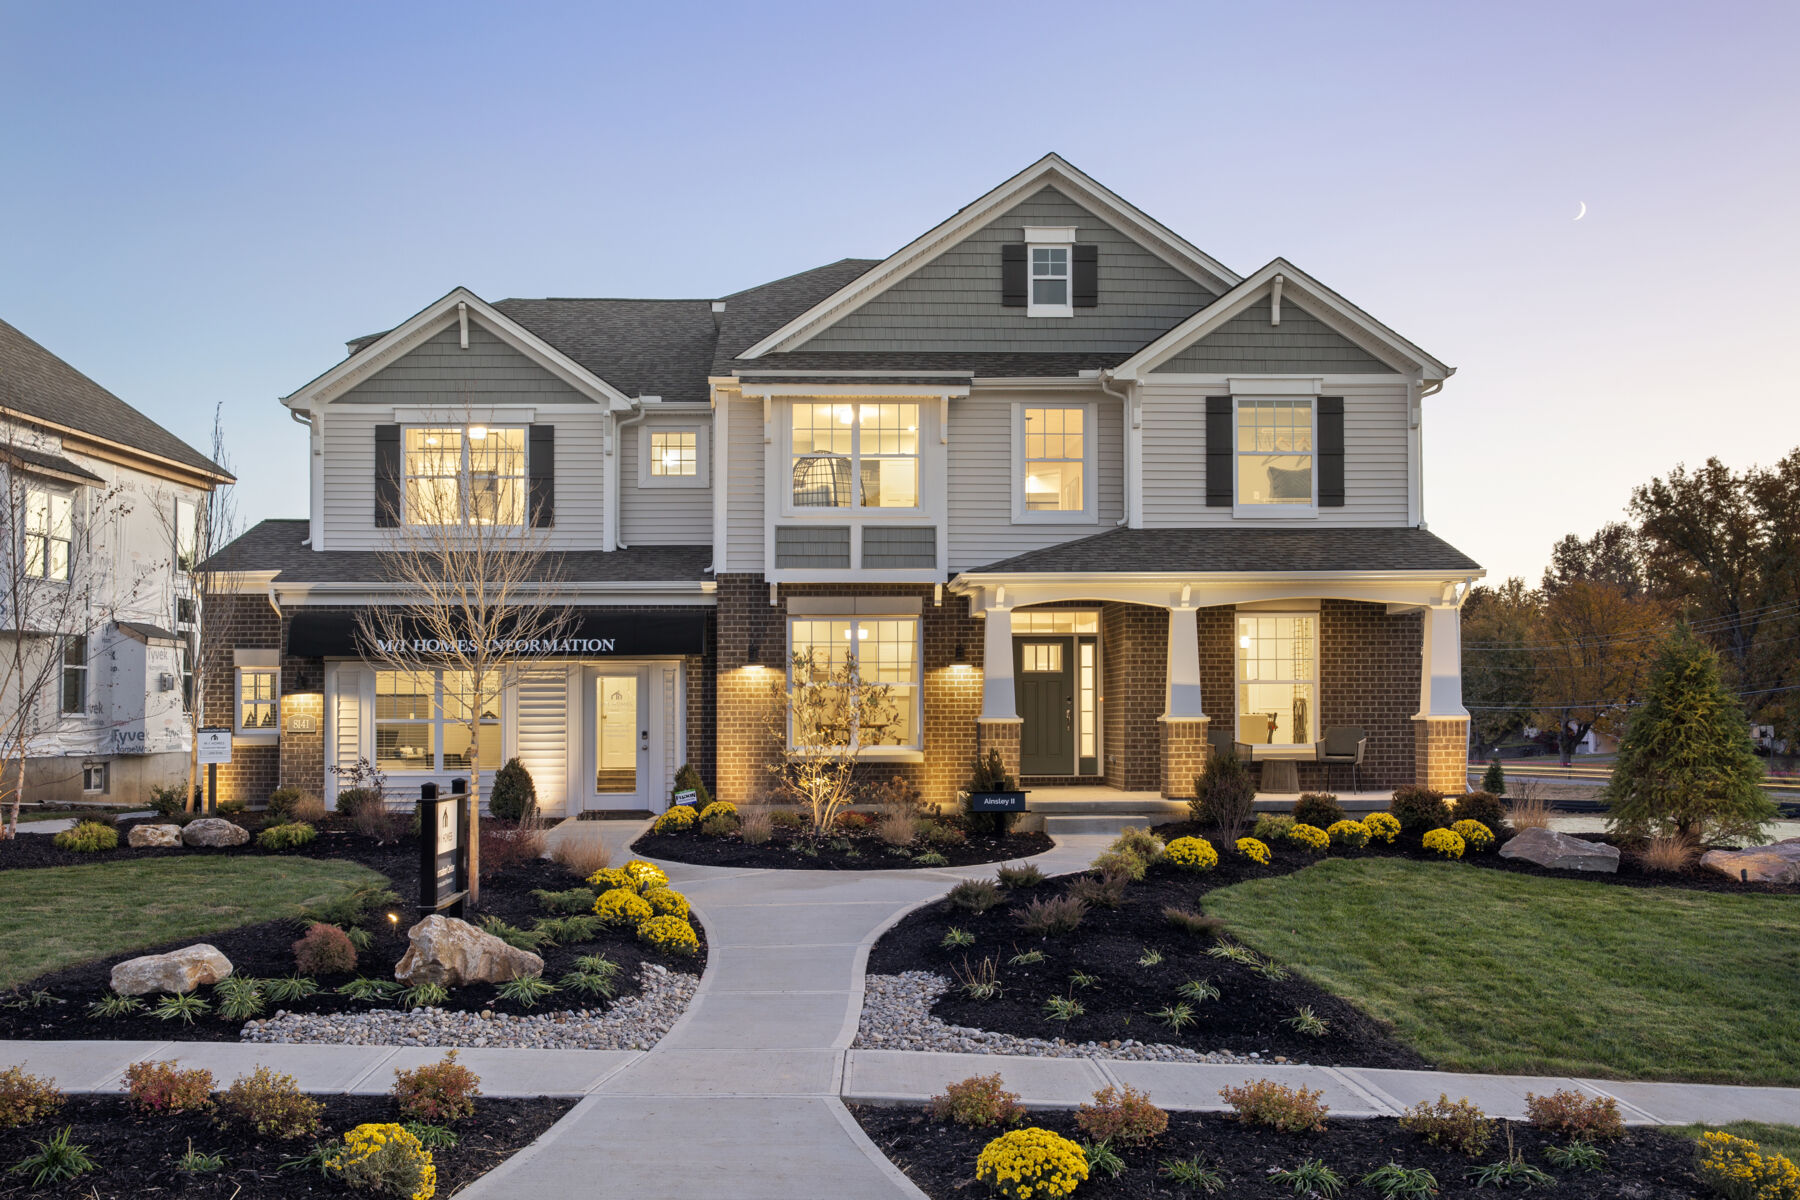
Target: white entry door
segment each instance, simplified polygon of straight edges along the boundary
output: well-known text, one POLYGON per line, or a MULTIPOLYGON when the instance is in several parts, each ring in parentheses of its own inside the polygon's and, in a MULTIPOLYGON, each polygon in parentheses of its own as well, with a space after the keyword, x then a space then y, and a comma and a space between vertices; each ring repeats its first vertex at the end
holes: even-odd
POLYGON ((649 669, 642 667, 592 668, 586 673, 585 724, 586 761, 590 808, 643 809, 654 807, 649 803, 653 783, 652 734, 649 669))

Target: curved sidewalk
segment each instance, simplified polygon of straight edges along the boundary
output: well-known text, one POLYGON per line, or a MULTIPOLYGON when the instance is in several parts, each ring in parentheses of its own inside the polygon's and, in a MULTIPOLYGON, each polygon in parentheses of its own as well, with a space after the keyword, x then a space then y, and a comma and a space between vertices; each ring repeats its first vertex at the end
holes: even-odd
MULTIPOLYGON (((1218 1109, 1218 1087, 1261 1076, 1318 1088, 1339 1115, 1389 1115, 1440 1092, 1467 1096, 1495 1115, 1521 1115, 1524 1093, 1572 1086, 1618 1098, 1628 1121, 1657 1124, 1752 1119, 1800 1124, 1800 1089, 1640 1083, 1276 1065, 1250 1067, 950 1054, 850 1049, 859 1019, 868 949, 890 924, 963 878, 989 876, 993 866, 880 872, 748 871, 664 864, 704 922, 712 951, 693 1004, 656 1047, 646 1052, 469 1049, 462 1054, 490 1095, 580 1095, 580 1103, 543 1138, 460 1195, 479 1200, 534 1194, 662 1200, 716 1192, 754 1200, 831 1195, 878 1198, 922 1196, 860 1133, 843 1100, 919 1101, 956 1079, 997 1070, 1029 1105, 1074 1106, 1108 1083, 1133 1083, 1170 1109, 1218 1109)), ((381 1093, 390 1087, 393 1068, 438 1058, 440 1049, 229 1043, 0 1042, 0 1066, 20 1062, 74 1090, 113 1090, 128 1063, 155 1055, 209 1067, 226 1080, 260 1063, 294 1074, 307 1090, 381 1093)), ((1081 868, 1110 838, 1105 835, 1075 835, 1035 860, 1049 874, 1081 868)))

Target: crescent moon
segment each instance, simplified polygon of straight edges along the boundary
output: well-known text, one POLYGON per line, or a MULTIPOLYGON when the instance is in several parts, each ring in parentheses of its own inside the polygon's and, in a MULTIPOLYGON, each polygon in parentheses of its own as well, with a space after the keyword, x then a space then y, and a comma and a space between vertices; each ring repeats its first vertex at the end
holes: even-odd
POLYGON ((1580 202, 1580 210, 1574 220, 1579 221, 1586 215, 1587 206, 1584 200, 1580 202))

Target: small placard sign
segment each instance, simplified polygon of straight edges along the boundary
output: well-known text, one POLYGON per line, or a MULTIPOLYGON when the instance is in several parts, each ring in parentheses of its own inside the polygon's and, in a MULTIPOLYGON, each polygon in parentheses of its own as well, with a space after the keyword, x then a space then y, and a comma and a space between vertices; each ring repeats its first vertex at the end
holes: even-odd
POLYGON ((316 733, 319 729, 319 718, 316 714, 304 713, 290 713, 286 721, 287 731, 291 733, 316 733))
POLYGON ((199 765, 229 765, 232 760, 231 729, 224 727, 203 727, 197 731, 197 760, 199 765))
POLYGON ((1007 813, 1024 812, 1026 808, 1026 793, 1022 791, 1003 792, 970 793, 968 797, 968 810, 973 813, 1007 813))
POLYGON ((673 800, 675 804, 692 806, 696 804, 698 794, 696 789, 683 789, 673 792, 673 800))

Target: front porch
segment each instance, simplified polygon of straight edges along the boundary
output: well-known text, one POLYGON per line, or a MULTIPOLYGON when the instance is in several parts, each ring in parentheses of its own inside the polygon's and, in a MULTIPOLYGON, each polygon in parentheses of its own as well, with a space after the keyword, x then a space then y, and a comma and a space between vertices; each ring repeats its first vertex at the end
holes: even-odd
MULTIPOLYGON (((1128 826, 1144 827, 1184 820, 1191 815, 1188 800, 1168 798, 1156 790, 1129 790, 1098 784, 1031 786, 1028 794, 1023 829, 1041 829, 1053 836, 1083 833, 1114 834, 1128 826)), ((1353 814, 1388 810, 1392 791, 1365 791, 1334 792, 1341 807, 1353 814)), ((1301 793, 1258 792, 1255 801, 1256 812, 1286 813, 1291 810, 1301 793)))

